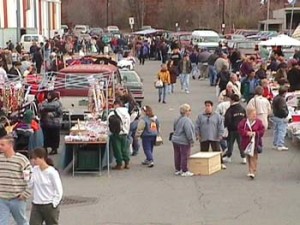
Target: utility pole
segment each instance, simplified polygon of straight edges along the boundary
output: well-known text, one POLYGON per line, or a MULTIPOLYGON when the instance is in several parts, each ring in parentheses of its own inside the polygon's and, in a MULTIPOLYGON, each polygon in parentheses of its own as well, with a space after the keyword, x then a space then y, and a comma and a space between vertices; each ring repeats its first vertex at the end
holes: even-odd
POLYGON ((145 4, 144 0, 141 0, 141 29, 144 25, 144 21, 145 9, 145 4))
POLYGON ((296 1, 292 2, 292 8, 291 15, 290 24, 289 31, 289 35, 292 35, 292 28, 294 13, 294 9, 296 1))
POLYGON ((22 0, 17 0, 16 3, 17 8, 16 13, 17 30, 16 32, 17 38, 16 36, 16 41, 19 42, 20 38, 21 20, 20 16, 21 12, 20 14, 21 10, 21 8, 20 1, 22 0))
POLYGON ((272 0, 267 0, 267 21, 265 29, 267 32, 269 30, 269 26, 270 12, 270 1, 272 0))
POLYGON ((221 24, 222 32, 223 36, 225 33, 225 0, 223 0, 222 8, 223 6, 222 13, 222 26, 221 24))
POLYGON ((106 25, 108 28, 109 24, 109 0, 106 0, 106 25))

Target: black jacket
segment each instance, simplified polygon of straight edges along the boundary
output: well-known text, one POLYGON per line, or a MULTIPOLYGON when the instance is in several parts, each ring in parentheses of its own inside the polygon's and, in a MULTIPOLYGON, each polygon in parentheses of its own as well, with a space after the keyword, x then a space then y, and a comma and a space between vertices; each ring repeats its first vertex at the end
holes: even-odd
POLYGON ((238 125, 241 120, 245 118, 246 118, 246 112, 242 105, 238 103, 236 104, 234 104, 229 107, 225 114, 225 127, 227 127, 228 131, 237 131, 238 125))
POLYGON ((279 95, 277 95, 273 100, 272 105, 273 111, 273 115, 276 117, 281 118, 285 118, 287 117, 289 113, 285 98, 283 96, 279 95))
POLYGON ((300 90, 300 70, 297 68, 293 67, 287 74, 287 78, 290 84, 290 91, 293 91, 300 90))

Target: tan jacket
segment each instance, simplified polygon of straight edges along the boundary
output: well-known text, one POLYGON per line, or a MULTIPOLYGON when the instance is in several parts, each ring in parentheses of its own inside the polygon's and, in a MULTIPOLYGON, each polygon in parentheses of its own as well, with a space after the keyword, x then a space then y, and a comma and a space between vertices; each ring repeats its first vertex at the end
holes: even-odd
POLYGON ((170 78, 170 74, 168 70, 166 71, 160 71, 157 76, 157 78, 161 80, 164 84, 170 84, 171 82, 170 78))

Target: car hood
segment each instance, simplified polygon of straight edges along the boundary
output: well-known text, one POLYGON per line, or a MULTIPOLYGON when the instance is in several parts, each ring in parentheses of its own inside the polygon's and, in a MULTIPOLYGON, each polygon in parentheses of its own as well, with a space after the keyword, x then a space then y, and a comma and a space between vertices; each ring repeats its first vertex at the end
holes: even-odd
POLYGON ((138 88, 143 86, 143 84, 138 82, 127 82, 123 84, 124 86, 129 87, 138 88))

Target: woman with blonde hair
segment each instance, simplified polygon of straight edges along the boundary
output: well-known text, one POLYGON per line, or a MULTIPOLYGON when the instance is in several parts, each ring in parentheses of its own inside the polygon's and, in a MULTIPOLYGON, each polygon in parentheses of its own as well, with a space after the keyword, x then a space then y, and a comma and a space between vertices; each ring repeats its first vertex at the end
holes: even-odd
POLYGON ((189 104, 184 104, 180 106, 180 116, 174 121, 173 134, 171 138, 172 144, 173 142, 174 153, 175 171, 175 175, 180 175, 186 177, 195 175, 188 170, 187 164, 191 149, 195 141, 196 137, 195 132, 195 128, 193 122, 190 118, 191 112, 191 108, 189 104))
POLYGON ((251 178, 252 179, 254 179, 256 174, 257 168, 258 153, 262 153, 262 138, 264 134, 265 128, 261 120, 257 118, 256 109, 254 108, 247 108, 247 118, 243 119, 239 124, 238 127, 238 131, 241 136, 241 148, 245 151, 253 139, 251 138, 254 137, 254 151, 253 156, 249 154, 249 155, 245 156, 247 157, 248 168, 249 172, 247 176, 251 178))
POLYGON ((157 79, 161 81, 163 85, 160 87, 156 87, 158 88, 158 92, 159 98, 158 102, 162 102, 161 101, 165 104, 166 104, 166 97, 168 85, 171 83, 170 72, 169 72, 166 64, 162 64, 161 66, 161 70, 160 71, 157 75, 157 79))
POLYGON ((157 135, 159 135, 160 127, 159 120, 158 122, 157 116, 155 116, 151 107, 149 106, 143 106, 142 109, 144 116, 140 119, 135 136, 138 138, 140 137, 142 140, 142 144, 143 148, 146 158, 141 164, 146 165, 150 168, 154 166, 153 151, 156 140, 157 135))

